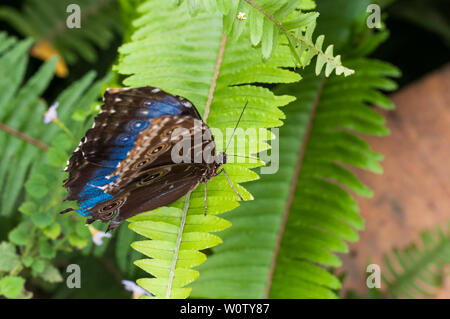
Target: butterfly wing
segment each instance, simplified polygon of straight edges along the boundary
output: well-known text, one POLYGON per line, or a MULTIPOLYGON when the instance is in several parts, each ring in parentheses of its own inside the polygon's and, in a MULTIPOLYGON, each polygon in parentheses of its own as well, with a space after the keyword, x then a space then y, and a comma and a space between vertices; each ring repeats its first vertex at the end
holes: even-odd
POLYGON ((215 151, 215 144, 211 133, 207 125, 203 121, 194 120, 190 117, 186 116, 167 116, 156 120, 154 125, 143 132, 136 140, 135 147, 130 151, 125 159, 118 164, 116 170, 109 176, 112 180, 104 189, 106 193, 115 193, 119 190, 125 187, 135 178, 150 168, 169 164, 186 163, 191 163, 204 164, 208 167, 208 162, 214 161, 215 151))
POLYGON ((144 170, 125 187, 115 194, 114 198, 98 204, 91 209, 92 215, 90 222, 99 219, 105 222, 111 221, 109 229, 115 228, 124 220, 137 214, 170 204, 194 188, 202 181, 202 177, 207 169, 206 164, 191 164, 181 163, 161 166, 144 170))
POLYGON ((138 135, 150 128, 155 127, 155 123, 161 122, 161 118, 175 116, 190 119, 200 119, 200 115, 190 101, 171 95, 159 89, 151 87, 143 87, 132 89, 111 89, 106 92, 100 114, 96 117, 92 128, 88 130, 70 159, 66 168, 70 175, 63 185, 68 189, 67 200, 77 200, 80 208, 77 212, 83 215, 89 214, 89 210, 97 204, 113 199, 114 195, 101 190, 105 186, 120 177, 117 175, 111 177, 119 164, 126 158, 128 154, 135 146, 138 135))

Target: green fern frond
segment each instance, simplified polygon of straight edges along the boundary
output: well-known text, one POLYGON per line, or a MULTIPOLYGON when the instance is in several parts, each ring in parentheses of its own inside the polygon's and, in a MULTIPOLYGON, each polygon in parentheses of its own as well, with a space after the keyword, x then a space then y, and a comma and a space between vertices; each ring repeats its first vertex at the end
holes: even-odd
POLYGON ((144 278, 137 281, 142 287, 147 287, 155 296, 165 298, 188 298, 191 289, 183 287, 198 278, 198 272, 190 268, 197 266, 206 260, 206 255, 199 251, 221 243, 221 239, 217 236, 209 233, 220 231, 232 225, 225 220, 212 215, 188 214, 190 194, 185 197, 185 204, 183 209, 165 207, 139 215, 131 219, 130 229, 152 240, 139 241, 132 244, 133 248, 151 258, 138 260, 135 264, 154 276, 156 278, 144 278))
POLYGON ((420 298, 433 296, 433 288, 442 286, 444 275, 444 267, 450 264, 450 223, 444 231, 440 228, 433 232, 423 232, 420 245, 412 244, 404 249, 394 249, 391 257, 385 255, 385 263, 388 273, 387 277, 382 273, 383 280, 387 287, 383 290, 387 296, 394 297, 420 298))
MULTIPOLYGON (((260 46, 263 59, 268 59, 278 44, 280 35, 284 35, 288 42, 292 55, 298 66, 304 67, 310 64, 312 59, 317 55, 316 74, 319 75, 324 67, 327 78, 334 70, 338 75, 343 74, 347 76, 353 74, 353 70, 342 65, 340 56, 334 56, 332 44, 323 49, 324 36, 320 35, 315 41, 313 35, 319 15, 317 12, 302 12, 314 8, 316 4, 312 1, 290 0, 277 1, 269 0, 233 0, 229 1, 215 0, 186 0, 190 15, 196 15, 202 9, 212 12, 220 11, 223 15, 224 33, 237 40, 246 29, 250 29, 250 39, 253 46, 260 46)), ((182 2, 177 0, 178 5, 182 2)))
POLYGON ((2 33, 0 37, 1 48, 0 53, 0 88, 3 93, 0 99, 0 121, 2 130, 0 130, 0 147, 3 151, 0 160, 0 181, 1 203, 0 211, 2 215, 10 215, 14 209, 30 167, 35 159, 42 155, 42 151, 46 149, 46 145, 53 135, 41 125, 46 105, 39 97, 46 88, 53 77, 53 72, 56 61, 54 59, 45 63, 26 83, 22 85, 28 61, 28 50, 32 44, 31 40, 18 41, 14 38, 2 33), (22 138, 10 134, 17 131, 27 138, 29 142, 22 138), (10 169, 11 163, 15 163, 15 170, 10 169), (39 114, 42 116, 30 116, 30 114, 39 114))
POLYGON ((342 263, 335 253, 348 252, 346 241, 354 241, 358 238, 357 231, 363 229, 364 223, 358 212, 358 206, 346 189, 363 196, 371 196, 371 191, 358 180, 346 166, 350 165, 377 172, 382 171, 379 162, 382 157, 372 151, 366 142, 355 134, 361 133, 382 136, 388 133, 383 118, 368 105, 380 101, 385 108, 393 107, 377 89, 392 90, 396 85, 386 76, 398 76, 398 70, 388 64, 373 60, 356 59, 347 64, 358 71, 355 75, 345 78, 334 76, 317 78, 312 66, 307 68, 300 83, 281 85, 274 93, 294 95, 297 99, 285 108, 287 119, 280 131, 280 170, 275 174, 261 176, 261 181, 248 187, 258 201, 245 203, 232 214, 225 216, 234 226, 222 233, 223 244, 214 248, 208 262, 198 268, 201 274, 200 278, 192 284, 192 296, 202 298, 332 298, 337 296, 334 291, 340 288, 340 281, 325 269, 338 266, 342 263))
MULTIPOLYGON (((358 213, 359 209, 356 202, 346 189, 363 196, 370 196, 371 192, 359 182, 347 166, 352 166, 378 173, 383 172, 379 162, 383 156, 372 151, 367 143, 357 135, 364 134, 383 136, 388 134, 384 118, 374 111, 369 105, 375 105, 386 108, 393 108, 392 103, 377 90, 393 90, 397 85, 386 76, 399 76, 399 71, 387 63, 365 59, 354 59, 347 64, 357 70, 356 74, 348 78, 316 79, 319 90, 306 103, 313 102, 309 135, 302 159, 298 164, 300 169, 281 242, 270 288, 270 296, 276 298, 319 297, 335 297, 333 290, 339 288, 337 279, 324 271, 323 267, 338 267, 342 261, 334 254, 348 252, 347 241, 356 241, 358 237, 357 231, 363 229, 365 223, 358 213), (286 290, 281 289, 287 278, 284 274, 293 272, 297 274, 291 278, 291 288, 286 290), (323 274, 319 276, 307 275, 313 271, 323 274)), ((283 92, 287 93, 300 88, 286 86, 283 92)), ((300 95, 312 91, 300 89, 300 95)))
MULTIPOLYGON (((257 153, 268 148, 267 141, 272 138, 267 128, 280 126, 285 116, 278 108, 294 100, 291 96, 276 96, 268 89, 250 84, 255 83, 288 83, 298 81, 301 76, 284 68, 294 67, 288 47, 284 44, 277 47, 271 59, 264 63, 260 60, 258 50, 251 47, 248 33, 242 35, 243 40, 230 39, 223 35, 222 20, 220 13, 200 12, 193 17, 188 14, 189 7, 184 3, 177 7, 155 0, 148 0, 138 8, 142 16, 134 22, 136 29, 129 43, 120 48, 121 55, 116 69, 121 73, 130 75, 123 83, 133 87, 147 85, 159 87, 173 94, 181 95, 191 100, 201 112, 210 127, 219 131, 226 137, 226 129, 234 127, 245 103, 249 103, 239 126, 243 129, 260 128, 262 139, 249 142, 248 137, 240 136, 246 143, 242 146, 236 143, 226 152, 236 155, 257 153)), ((134 243, 132 247, 152 258, 136 261, 137 265, 156 277, 137 280, 139 284, 159 298, 188 297, 190 289, 183 287, 196 279, 199 274, 191 268, 203 262, 206 258, 199 250, 214 246, 221 242, 220 238, 210 233, 225 229, 230 223, 213 215, 237 208, 239 198, 230 187, 225 176, 218 176, 208 183, 208 215, 204 217, 204 187, 198 187, 190 196, 189 203, 182 199, 174 203, 171 208, 163 208, 131 218, 130 228, 152 240, 134 243)), ((238 184, 258 179, 258 175, 250 170, 263 164, 257 161, 253 163, 229 163, 224 166, 235 187, 246 200, 252 199, 251 194, 238 184)), ((224 150, 225 140, 216 137, 217 151, 224 150)))
MULTIPOLYGON (((82 254, 88 254, 92 252, 95 257, 101 255, 107 247, 107 242, 100 246, 93 248, 90 231, 85 225, 85 218, 79 215, 64 216, 57 213, 68 207, 68 203, 63 201, 67 194, 65 189, 61 186, 66 175, 63 170, 67 159, 84 133, 92 124, 93 114, 99 112, 100 104, 97 100, 106 83, 110 80, 112 74, 108 74, 105 78, 95 81, 96 72, 89 72, 80 79, 74 82, 54 99, 60 105, 57 109, 57 123, 44 124, 42 121, 44 114, 29 112, 26 116, 38 118, 40 122, 36 127, 46 132, 45 139, 48 143, 48 151, 33 159, 33 163, 31 171, 25 185, 26 192, 23 203, 17 209, 23 214, 21 223, 10 233, 10 240, 12 240, 14 232, 21 232, 21 229, 27 229, 27 236, 15 243, 29 247, 25 251, 36 251, 33 247, 45 241, 53 240, 51 248, 53 258, 58 250, 83 249, 82 254)), ((106 225, 97 225, 99 228, 105 230, 106 225)))
MULTIPOLYGON (((8 234, 9 243, 7 245, 17 258, 17 262, 5 268, 0 276, 16 276, 29 274, 50 283, 59 282, 63 280, 57 268, 52 265, 50 260, 61 250, 71 250, 71 246, 80 249, 87 245, 90 235, 89 231, 84 225, 84 219, 80 216, 69 218, 59 215, 58 211, 65 208, 62 199, 65 195, 65 190, 60 186, 64 177, 62 170, 69 154, 88 125, 86 118, 93 113, 93 107, 105 82, 110 77, 94 82, 96 72, 90 72, 63 91, 56 99, 59 104, 57 111, 58 124, 67 123, 68 134, 63 133, 56 123, 43 124, 44 114, 47 109, 47 103, 40 96, 47 88, 52 78, 56 60, 52 59, 46 62, 22 84, 29 58, 28 51, 33 42, 32 38, 20 41, 0 32, 0 89, 5 90, 0 99, 0 146, 3 150, 0 165, 1 215, 9 215, 17 209, 22 213, 12 219, 21 221, 8 234), (17 208, 18 198, 24 198, 22 204, 17 208)), ((20 288, 15 295, 7 295, 8 298, 31 296, 20 288)))
POLYGON ((90 62, 97 61, 97 56, 96 47, 105 48, 110 44, 116 34, 121 32, 121 21, 118 9, 115 1, 109 0, 80 0, 75 3, 81 7, 81 28, 75 28, 71 29, 66 26, 66 20, 70 14, 66 11, 69 4, 73 4, 73 1, 67 0, 49 0, 45 1, 33 0, 26 0, 20 12, 11 7, 5 6, 0 6, 0 20, 5 21, 26 37, 31 37, 37 42, 46 41, 50 42, 70 65, 75 63, 79 56, 90 62))

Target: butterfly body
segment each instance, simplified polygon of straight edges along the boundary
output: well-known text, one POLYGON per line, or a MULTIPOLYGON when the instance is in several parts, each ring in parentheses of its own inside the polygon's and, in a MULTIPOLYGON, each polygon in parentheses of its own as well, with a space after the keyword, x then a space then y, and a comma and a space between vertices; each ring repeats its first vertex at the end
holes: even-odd
POLYGON ((115 228, 124 220, 137 214, 170 204, 195 188, 201 183, 205 183, 221 172, 220 167, 227 161, 224 153, 216 154, 215 142, 208 126, 203 121, 192 103, 183 98, 171 95, 157 88, 151 87, 128 89, 110 89, 105 93, 104 104, 95 120, 92 128, 88 130, 68 162, 66 169, 69 175, 64 184, 68 191, 67 200, 77 200, 79 208, 75 211, 89 218, 88 223, 98 220, 109 223, 109 229, 115 228), (182 143, 188 151, 180 162, 177 157, 181 152, 177 149, 182 143), (200 140, 194 140, 197 135, 201 136, 200 140))

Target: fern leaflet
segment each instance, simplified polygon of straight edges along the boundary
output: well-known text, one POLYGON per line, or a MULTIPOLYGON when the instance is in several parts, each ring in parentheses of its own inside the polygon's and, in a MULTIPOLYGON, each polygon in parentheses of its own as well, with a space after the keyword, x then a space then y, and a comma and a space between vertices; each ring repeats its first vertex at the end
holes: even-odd
POLYGON ((394 249, 392 256, 385 256, 385 262, 389 275, 383 276, 383 280, 387 286, 384 290, 386 296, 414 298, 429 297, 434 296, 430 288, 441 286, 444 275, 444 267, 450 264, 450 227, 445 230, 439 228, 434 232, 423 232, 421 245, 412 244, 402 250, 394 249))

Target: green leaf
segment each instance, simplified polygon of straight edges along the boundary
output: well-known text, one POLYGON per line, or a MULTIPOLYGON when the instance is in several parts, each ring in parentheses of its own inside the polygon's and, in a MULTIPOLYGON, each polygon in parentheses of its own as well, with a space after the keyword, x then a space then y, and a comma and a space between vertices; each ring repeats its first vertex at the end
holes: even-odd
MULTIPOLYGON (((283 0, 275 1, 271 0, 245 1, 234 0, 230 2, 231 10, 222 10, 223 16, 224 33, 231 39, 238 39, 241 34, 249 31, 251 44, 255 46, 261 44, 261 53, 263 61, 270 58, 279 40, 279 35, 283 35, 282 41, 290 43, 293 57, 298 65, 304 67, 310 64, 311 60, 316 56, 318 57, 317 71, 320 72, 321 68, 326 64, 326 75, 329 76, 334 69, 337 75, 343 74, 346 76, 353 74, 355 71, 342 65, 340 56, 334 56, 332 52, 332 46, 328 46, 327 50, 322 50, 322 45, 325 37, 321 34, 314 42, 313 35, 316 26, 316 22, 319 15, 317 12, 310 12, 306 13, 302 10, 310 10, 315 7, 315 2, 309 0, 300 2, 297 0, 283 0), (248 13, 249 19, 249 23, 240 20, 237 16, 239 12, 248 13)), ((350 4, 358 8, 362 8, 354 3, 350 4)))
POLYGON ((257 46, 260 42, 263 36, 263 32, 264 16, 255 10, 251 10, 249 13, 250 32, 252 45, 257 46))
POLYGON ((152 258, 135 261, 136 265, 156 277, 156 279, 138 279, 138 284, 156 296, 175 298, 186 298, 191 290, 183 287, 198 278, 198 272, 189 269, 206 260, 202 253, 196 253, 197 250, 204 249, 214 246, 221 242, 219 237, 206 233, 206 231, 218 231, 229 226, 230 224, 214 216, 208 216, 204 219, 200 219, 195 215, 189 215, 186 207, 184 211, 176 208, 161 208, 138 216, 136 221, 131 221, 129 228, 136 232, 153 240, 149 241, 134 242, 131 247, 152 258))
POLYGON ((295 29, 308 26, 311 22, 316 20, 319 16, 319 13, 315 12, 311 12, 309 13, 305 13, 304 15, 300 15, 294 18, 283 23, 283 27, 288 30, 295 29))
POLYGON ((50 164, 56 167, 64 167, 65 164, 67 160, 67 155, 58 148, 54 147, 51 147, 47 152, 47 156, 50 164))
POLYGON ((56 135, 54 139, 52 141, 51 146, 55 147, 57 149, 65 151, 71 151, 71 149, 73 145, 73 141, 68 135, 64 133, 59 133, 61 134, 56 135))
POLYGON ((34 175, 26 182, 25 187, 28 193, 35 198, 38 199, 42 198, 47 194, 49 190, 45 176, 41 175, 34 175))
POLYGON ((71 233, 69 236, 69 241, 71 245, 79 249, 83 249, 88 243, 88 238, 86 237, 82 237, 76 233, 71 233))
POLYGON ((45 228, 52 224, 53 221, 54 223, 54 215, 47 212, 38 212, 40 213, 36 213, 31 216, 31 219, 36 226, 40 228, 45 228))
MULTIPOLYGON (((39 140, 43 133, 39 128, 42 118, 35 114, 43 114, 45 107, 39 96, 46 88, 52 77, 56 60, 52 59, 42 65, 36 73, 30 77, 25 84, 21 86, 28 60, 28 51, 32 41, 28 40, 18 42, 13 38, 9 37, 3 41, 10 41, 11 47, 5 47, 0 53, 0 86, 5 92, 0 100, 0 122, 10 128, 17 130, 29 136, 39 140)), ((0 134, 0 147, 4 150, 0 162, 0 177, 1 205, 0 210, 3 215, 11 214, 22 189, 30 166, 42 152, 40 148, 14 136, 10 136, 2 130, 0 134), (15 162, 15 170, 10 169, 10 162, 15 162)))
POLYGON ((17 254, 16 252, 16 248, 13 244, 6 242, 1 242, 0 245, 0 272, 8 272, 12 270, 16 267, 20 266, 21 262, 20 263, 20 258, 17 254))
MULTIPOLYGON (((118 231, 116 247, 115 252, 116 260, 117 266, 118 264, 120 270, 124 273, 129 273, 132 266, 131 256, 132 250, 130 249, 130 245, 133 241, 137 240, 137 235, 127 227, 124 226, 120 227, 118 231)), ((138 215, 140 216, 144 214, 138 215)))
POLYGON ((53 223, 43 229, 43 233, 49 238, 53 240, 54 240, 59 236, 61 232, 61 228, 60 224, 55 222, 56 223, 53 223))
POLYGON ((61 276, 60 272, 57 268, 50 264, 46 264, 45 268, 39 276, 44 280, 51 283, 56 283, 61 282, 63 281, 63 277, 61 276))
POLYGON ((56 255, 56 251, 50 243, 46 240, 40 240, 40 246, 39 250, 40 256, 44 258, 51 259, 55 257, 56 255))
POLYGON ((365 130, 365 125, 354 125, 362 120, 377 127, 369 133, 380 135, 386 135, 385 122, 366 104, 367 94, 354 96, 352 86, 363 87, 367 85, 373 89, 386 74, 397 74, 396 69, 387 64, 368 59, 357 59, 347 62, 359 72, 347 78, 333 76, 327 78, 315 76, 315 66, 310 66, 302 72, 303 80, 299 83, 279 85, 275 93, 295 96, 296 100, 284 108, 287 120, 280 130, 279 143, 280 160, 278 173, 262 176, 259 182, 248 186, 256 201, 244 203, 236 211, 223 215, 234 225, 221 233, 223 244, 214 248, 207 262, 197 267, 200 277, 190 285, 193 298, 337 298, 336 290, 341 286, 339 279, 327 270, 329 266, 334 267, 341 265, 340 258, 335 254, 348 252, 347 241, 355 241, 358 237, 357 231, 363 229, 364 225, 356 202, 348 192, 348 187, 367 197, 371 192, 342 163, 346 163, 377 171, 382 157, 372 151, 367 143, 356 135, 365 130), (362 79, 371 72, 371 80, 367 82, 362 79), (275 255, 278 240, 280 247, 277 255, 275 255))
POLYGON ((6 276, 0 279, 0 295, 4 295, 5 297, 10 299, 17 298, 22 291, 25 281, 22 277, 12 276, 6 276))
POLYGON ((439 226, 433 231, 427 231, 422 234, 421 239, 421 243, 412 243, 402 250, 394 249, 391 254, 385 256, 385 260, 386 270, 382 271, 382 277, 385 284, 382 295, 389 298, 403 298, 401 297, 413 298, 434 297, 436 287, 442 287, 445 276, 445 269, 450 263, 450 223, 443 229, 439 226))
POLYGON ((30 256, 23 256, 21 259, 21 260, 25 267, 29 267, 33 264, 34 260, 34 258, 30 256))
POLYGON ((33 202, 32 201, 28 201, 23 203, 18 207, 19 211, 26 215, 30 215, 35 214, 38 209, 37 205, 33 202))
POLYGON ((32 227, 33 226, 29 223, 21 223, 8 234, 8 237, 11 242, 17 245, 25 245, 29 243, 32 239, 34 234, 30 231, 32 227))
MULTIPOLYGON (((365 59, 356 59, 350 63, 358 72, 351 77, 341 78, 333 76, 328 79, 312 79, 310 72, 308 76, 310 87, 301 89, 290 85, 280 88, 284 94, 296 91, 297 101, 293 103, 297 110, 315 109, 314 118, 310 119, 309 139, 302 142, 306 143, 300 170, 289 209, 286 226, 282 231, 282 237, 270 288, 270 298, 336 298, 335 290, 341 287, 336 277, 321 270, 317 265, 337 267, 342 263, 334 253, 348 252, 346 241, 354 241, 358 239, 357 230, 362 230, 364 226, 363 219, 358 215, 359 210, 355 201, 342 186, 352 187, 353 183, 365 196, 371 193, 340 163, 346 163, 377 172, 382 157, 374 153, 364 141, 352 136, 360 131, 359 127, 347 124, 355 113, 360 113, 373 120, 377 118, 364 104, 365 97, 354 98, 355 108, 343 97, 352 95, 352 91, 347 83, 364 83, 359 79, 365 72, 365 65, 373 63, 365 59), (335 119, 346 119, 331 124, 321 120, 324 114, 335 119), (310 268, 323 275, 310 275, 310 268), (286 290, 287 280, 291 280, 291 288, 286 290), (346 107, 358 111, 346 113, 346 107), (286 275, 294 271, 296 276, 286 275), (339 89, 339 94, 330 94, 339 89), (339 109, 339 114, 334 110, 339 109)), ((377 125, 384 126, 384 121, 377 125)))
POLYGON ((90 237, 90 232, 87 226, 82 224, 77 224, 75 230, 76 228, 76 234, 81 237, 90 237))
POLYGON ((31 267, 33 275, 33 276, 37 276, 43 272, 47 264, 47 263, 45 260, 41 259, 34 259, 36 260, 32 263, 31 267))

